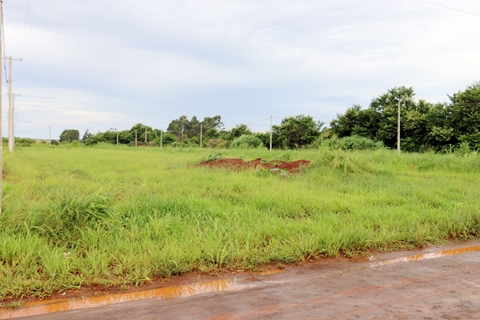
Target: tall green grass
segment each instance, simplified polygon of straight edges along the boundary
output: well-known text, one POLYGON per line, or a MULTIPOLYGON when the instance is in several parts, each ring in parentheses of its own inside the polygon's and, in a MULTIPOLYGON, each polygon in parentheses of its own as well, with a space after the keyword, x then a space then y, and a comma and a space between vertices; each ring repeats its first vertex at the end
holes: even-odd
POLYGON ((194 270, 216 272, 221 269, 254 269, 268 262, 288 263, 314 257, 352 256, 372 250, 390 250, 437 243, 449 238, 466 239, 477 237, 480 231, 480 201, 479 197, 480 157, 476 155, 397 154, 386 150, 348 152, 328 149, 297 151, 225 150, 225 156, 232 157, 297 160, 302 159, 312 160, 311 166, 299 174, 283 176, 260 174, 254 170, 239 172, 226 169, 211 169, 193 166, 212 154, 214 150, 137 148, 99 146, 91 148, 25 148, 5 156, 4 207, 0 222, 0 298, 31 296, 43 297, 58 291, 93 285, 126 287, 194 270))

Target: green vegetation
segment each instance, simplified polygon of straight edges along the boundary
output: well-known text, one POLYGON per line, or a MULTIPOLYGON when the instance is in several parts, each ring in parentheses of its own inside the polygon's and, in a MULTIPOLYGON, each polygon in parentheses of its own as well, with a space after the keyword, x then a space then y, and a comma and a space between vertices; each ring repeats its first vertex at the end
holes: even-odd
POLYGON ((352 256, 372 250, 390 250, 437 243, 449 238, 466 239, 478 236, 480 231, 480 156, 466 148, 459 154, 400 154, 384 149, 349 152, 324 148, 300 151, 275 151, 239 149, 224 150, 222 155, 208 149, 176 148, 132 148, 107 144, 90 147, 80 146, 23 148, 5 155, 4 208, 0 221, 0 299, 29 296, 43 297, 55 292, 92 285, 125 287, 194 270, 211 273, 224 269, 257 269, 265 262, 294 263, 308 258, 333 257, 343 254, 352 256), (254 170, 241 172, 192 166, 201 160, 223 156, 249 159, 312 159, 312 165, 299 175, 260 175, 254 170))
POLYGON ((239 137, 235 139, 234 139, 230 145, 230 148, 244 149, 255 148, 260 148, 264 147, 264 145, 262 141, 257 137, 253 135, 243 135, 239 137))
MULTIPOLYGON (((433 152, 446 153, 459 148, 464 144, 473 150, 480 151, 480 81, 450 96, 450 103, 431 103, 424 100, 415 101, 414 88, 396 87, 377 97, 373 98, 369 106, 365 109, 355 104, 330 122, 330 128, 324 127, 324 122, 315 122, 313 117, 305 115, 288 116, 282 119, 280 125, 272 125, 272 149, 292 149, 315 148, 326 143, 332 147, 349 150, 354 149, 365 149, 367 143, 373 145, 366 149, 382 147, 397 149, 398 109, 400 105, 400 114, 401 150, 409 152, 433 152)), ((191 147, 200 146, 221 149, 229 148, 235 140, 243 136, 254 136, 266 146, 270 146, 270 132, 253 132, 244 124, 238 124, 230 130, 226 130, 220 116, 206 117, 201 121, 194 115, 190 120, 183 114, 180 118, 171 121, 166 132, 137 123, 130 130, 118 131, 113 128, 105 132, 100 132, 94 135, 86 131, 81 141, 88 145, 94 145, 98 143, 157 146, 191 147)), ((61 142, 74 140, 62 138, 61 142)), ((235 142, 234 148, 238 148, 235 142)))
POLYGON ((464 91, 460 91, 450 96, 450 103, 429 103, 424 100, 414 101, 414 88, 396 87, 373 99, 368 108, 362 109, 360 105, 355 105, 330 123, 332 132, 340 138, 355 135, 364 137, 381 142, 387 147, 396 148, 398 107, 400 103, 401 117, 401 150, 419 152, 431 150, 445 152, 452 148, 456 148, 462 143, 467 143, 473 150, 480 150, 480 81, 467 87, 464 91))
POLYGON ((79 138, 80 134, 78 130, 72 129, 67 129, 63 131, 60 136, 60 142, 66 142, 70 143, 76 141, 77 141, 81 138, 79 138))

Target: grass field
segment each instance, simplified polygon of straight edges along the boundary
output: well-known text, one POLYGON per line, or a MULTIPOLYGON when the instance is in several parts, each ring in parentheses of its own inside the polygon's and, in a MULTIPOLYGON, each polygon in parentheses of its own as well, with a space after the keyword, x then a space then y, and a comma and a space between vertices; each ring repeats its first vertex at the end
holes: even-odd
POLYGON ((465 156, 425 154, 398 154, 388 150, 353 152, 319 150, 291 151, 229 150, 223 151, 227 157, 243 157, 246 161, 256 158, 289 160, 310 159, 313 164, 299 175, 278 176, 267 171, 240 171, 193 167, 216 150, 110 147, 100 146, 89 148, 25 148, 4 155, 4 207, 0 222, 0 300, 13 297, 44 296, 67 289, 96 285, 126 287, 194 270, 213 272, 223 269, 254 269, 269 261, 281 264, 301 261, 307 258, 335 257, 341 254, 352 256, 372 250, 390 250, 441 242, 449 238, 466 239, 480 235, 480 156, 474 153, 465 156))

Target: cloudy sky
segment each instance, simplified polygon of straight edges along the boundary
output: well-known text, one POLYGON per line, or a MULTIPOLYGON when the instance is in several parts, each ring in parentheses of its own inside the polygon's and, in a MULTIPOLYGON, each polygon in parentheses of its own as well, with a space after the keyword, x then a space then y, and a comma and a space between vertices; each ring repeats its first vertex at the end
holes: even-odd
MULTIPOLYGON (((448 96, 480 79, 480 0, 431 0, 427 2, 416 0, 348 0, 334 1, 300 0, 295 1, 273 0, 89 0, 76 1, 55 0, 3 0, 5 55, 24 59, 13 63, 14 92, 21 95, 16 98, 15 127, 17 137, 48 138, 48 126, 52 131, 52 138, 57 138, 64 129, 79 129, 82 136, 87 128, 93 133, 111 128, 128 129, 140 122, 155 128, 166 129, 170 121, 184 114, 189 118, 221 115, 227 129, 243 122, 256 131, 267 131, 271 114, 277 124, 286 116, 305 114, 327 123, 355 103, 367 107, 371 99, 396 86, 413 86, 417 98, 435 102, 448 101, 448 96)), ((7 135, 8 100, 5 80, 3 90, 3 136, 7 135)))

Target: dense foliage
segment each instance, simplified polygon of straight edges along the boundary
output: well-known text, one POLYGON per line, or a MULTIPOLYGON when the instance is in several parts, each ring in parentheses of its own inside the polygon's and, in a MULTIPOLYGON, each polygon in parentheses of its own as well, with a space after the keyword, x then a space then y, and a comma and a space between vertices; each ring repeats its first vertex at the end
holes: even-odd
POLYGON ((264 147, 264 145, 262 141, 257 137, 253 135, 243 135, 239 137, 234 139, 230 145, 230 148, 248 149, 249 148, 259 148, 264 147))
POLYGON ((70 142, 76 141, 80 139, 80 134, 78 130, 74 129, 67 129, 63 131, 60 136, 60 142, 67 142, 72 143, 70 142))
MULTIPOLYGON (((87 145, 94 145, 100 143, 120 144, 134 146, 161 146, 187 147, 199 146, 211 148, 238 148, 239 142, 233 142, 243 136, 254 137, 255 143, 240 143, 244 146, 259 147, 259 140, 264 147, 269 147, 271 142, 274 149, 296 149, 310 147, 317 148, 324 144, 334 148, 349 150, 353 149, 397 148, 398 112, 400 107, 400 125, 401 147, 402 151, 419 152, 428 151, 447 152, 464 147, 476 151, 480 151, 480 83, 475 83, 465 89, 449 96, 449 103, 431 103, 424 100, 415 100, 414 88, 400 87, 393 88, 373 99, 367 109, 355 104, 330 122, 330 128, 323 127, 324 123, 314 121, 313 117, 306 115, 289 116, 282 119, 280 125, 272 126, 272 132, 261 132, 253 133, 246 124, 238 124, 230 130, 225 129, 220 115, 205 118, 201 121, 194 115, 190 120, 184 115, 171 121, 166 132, 138 123, 128 130, 118 131, 113 128, 93 135, 87 130, 81 140, 87 145)), ((78 130, 68 129, 61 134, 60 141, 72 142, 79 139, 78 130)))
POLYGON ((357 135, 381 142, 386 146, 392 148, 397 148, 397 132, 398 106, 400 102, 401 122, 401 148, 407 151, 423 151, 427 150, 444 151, 454 147, 459 147, 461 143, 465 143, 475 150, 480 150, 480 83, 476 83, 449 97, 451 103, 441 103, 433 104, 423 100, 415 101, 413 89, 402 87, 390 89, 387 93, 373 99, 368 108, 363 109, 358 105, 354 105, 336 119, 331 122, 331 131, 339 137, 345 137, 357 135))

